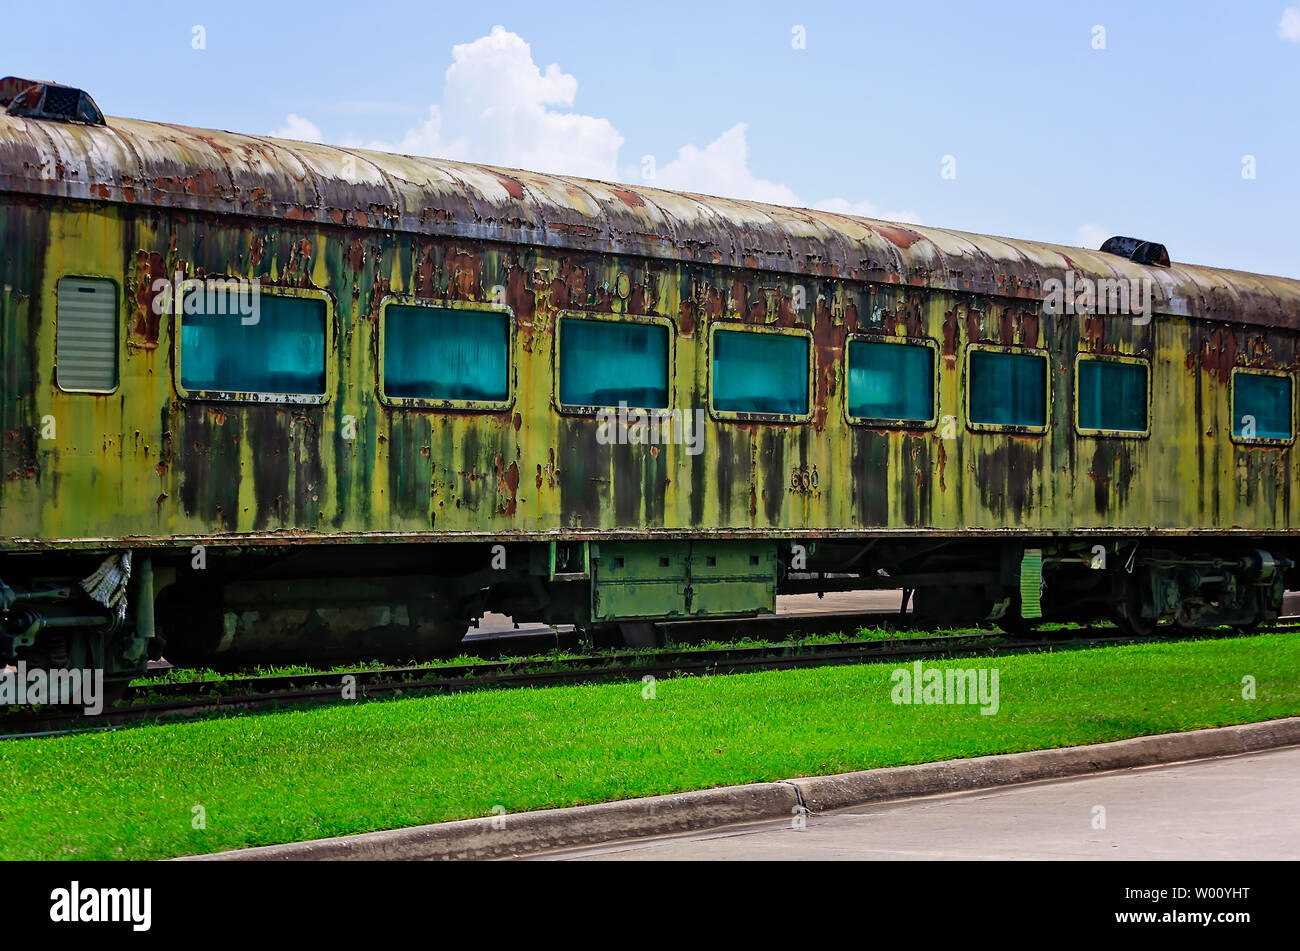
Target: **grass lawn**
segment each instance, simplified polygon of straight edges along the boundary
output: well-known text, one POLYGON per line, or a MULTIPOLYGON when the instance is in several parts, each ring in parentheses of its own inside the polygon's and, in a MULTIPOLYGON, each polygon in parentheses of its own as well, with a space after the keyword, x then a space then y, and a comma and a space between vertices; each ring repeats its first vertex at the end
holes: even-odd
POLYGON ((890 696, 895 663, 658 681, 653 699, 643 699, 642 683, 493 691, 290 710, 64 737, 0 742, 0 858, 155 858, 375 830, 490 814, 498 804, 510 812, 950 758, 1099 742, 1133 736, 1249 722, 1300 714, 1300 636, 1277 635, 928 662, 925 667, 987 667, 999 670, 1000 706, 996 715, 981 715, 978 705, 894 705, 890 696), (1254 677, 1255 699, 1242 698, 1245 676, 1254 677), (197 806, 203 807, 207 828, 194 829, 197 806))

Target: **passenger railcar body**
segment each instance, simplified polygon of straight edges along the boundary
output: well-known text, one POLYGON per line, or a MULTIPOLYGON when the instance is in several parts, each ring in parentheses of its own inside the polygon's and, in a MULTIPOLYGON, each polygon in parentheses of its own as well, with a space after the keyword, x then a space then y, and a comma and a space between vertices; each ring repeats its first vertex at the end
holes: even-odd
POLYGON ((1101 252, 571 178, 115 118, 57 108, 57 87, 0 82, 0 329, 0 659, 58 663, 72 652, 125 671, 162 645, 172 659, 415 655, 455 644, 484 609, 644 635, 644 621, 770 611, 775 592, 864 587, 916 589, 916 609, 942 621, 1117 615, 1126 625, 1256 623, 1275 617, 1297 553, 1297 470, 1293 464, 1300 281, 1162 261, 1155 245, 1101 252), (1146 314, 1080 313, 1085 285, 1115 304, 1118 289, 1149 292, 1146 314), (212 302, 255 282, 259 313, 210 313, 212 302), (1065 306, 1044 307, 1054 282, 1068 282, 1065 306), (217 294, 186 308, 193 289, 217 294))

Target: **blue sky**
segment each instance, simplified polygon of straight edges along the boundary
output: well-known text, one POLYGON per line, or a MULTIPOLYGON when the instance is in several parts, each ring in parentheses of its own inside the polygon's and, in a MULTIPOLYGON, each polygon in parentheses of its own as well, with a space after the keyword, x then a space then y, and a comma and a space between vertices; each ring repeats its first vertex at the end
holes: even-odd
POLYGON ((339 144, 366 145, 920 221, 924 224, 1077 245, 1122 233, 1165 243, 1176 260, 1300 277, 1300 121, 1300 0, 1225 4, 994 3, 562 3, 454 4, 314 0, 309 4, 224 2, 98 5, 69 1, 7 6, 0 35, 0 73, 55 80, 88 88, 106 113, 260 134, 281 133, 339 144), (942 177, 944 156, 955 159, 956 178, 942 177), (1244 156, 1254 156, 1255 178, 1242 177, 1244 156), (653 156, 655 179, 644 179, 645 156, 653 156))

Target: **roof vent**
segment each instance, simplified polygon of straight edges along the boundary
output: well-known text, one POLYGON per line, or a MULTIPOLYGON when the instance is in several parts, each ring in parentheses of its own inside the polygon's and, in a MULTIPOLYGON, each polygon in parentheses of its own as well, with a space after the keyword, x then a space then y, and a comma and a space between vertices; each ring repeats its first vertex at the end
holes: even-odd
POLYGON ((1165 267, 1170 267, 1170 258, 1164 245, 1128 237, 1116 236, 1110 238, 1101 246, 1100 251, 1119 255, 1137 263, 1165 267))
POLYGON ((8 77, 0 78, 0 108, 7 108, 15 96, 31 86, 49 84, 43 81, 10 76, 8 77))
POLYGON ((104 116, 88 93, 80 89, 51 83, 33 82, 13 77, 0 79, 0 106, 7 106, 7 113, 14 116, 37 119, 106 125, 104 116))

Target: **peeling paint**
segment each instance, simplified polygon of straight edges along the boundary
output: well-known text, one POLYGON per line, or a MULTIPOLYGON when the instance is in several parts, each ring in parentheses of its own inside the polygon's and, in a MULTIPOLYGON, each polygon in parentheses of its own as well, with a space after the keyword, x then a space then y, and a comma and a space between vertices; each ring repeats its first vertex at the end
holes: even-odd
POLYGON ((436 161, 112 120, 108 129, 59 127, 38 147, 28 121, 0 116, 0 191, 0 222, 0 319, 4 390, 0 416, 0 539, 178 539, 424 537, 541 538, 574 531, 816 535, 984 531, 1051 532, 1069 528, 1290 531, 1298 481, 1290 450, 1232 444, 1227 390, 1233 366, 1296 369, 1300 282, 1183 265, 1150 269, 1111 255, 848 217, 436 161), (664 318, 673 325, 673 407, 708 410, 710 323, 811 331, 813 409, 809 423, 737 423, 706 416, 701 456, 671 444, 652 447, 601 445, 592 417, 558 413, 555 404, 554 324, 564 310, 664 318), (171 361, 176 322, 152 314, 152 282, 175 272, 255 278, 268 288, 319 288, 334 305, 333 388, 324 406, 200 402, 178 398, 171 361), (515 319, 511 405, 491 410, 398 408, 378 403, 379 306, 390 292, 458 302, 491 302, 499 287, 515 319), (927 338, 939 344, 938 415, 957 420, 956 434, 850 424, 845 417, 844 353, 850 333, 927 338), (122 291, 120 383, 114 394, 65 393, 54 386, 56 283, 66 273, 110 277, 122 291), (1049 432, 1040 436, 969 432, 963 424, 967 344, 1046 347, 1053 363, 1049 432), (1153 433, 1147 440, 1079 437, 1073 427, 1073 361, 1079 352, 1145 355, 1152 361, 1153 433), (1098 277, 1151 278, 1158 286, 1154 321, 1039 315, 1041 281, 1066 267, 1098 277), (59 420, 58 440, 38 438, 46 415, 59 420), (348 416, 358 422, 355 442, 340 437, 348 416))

